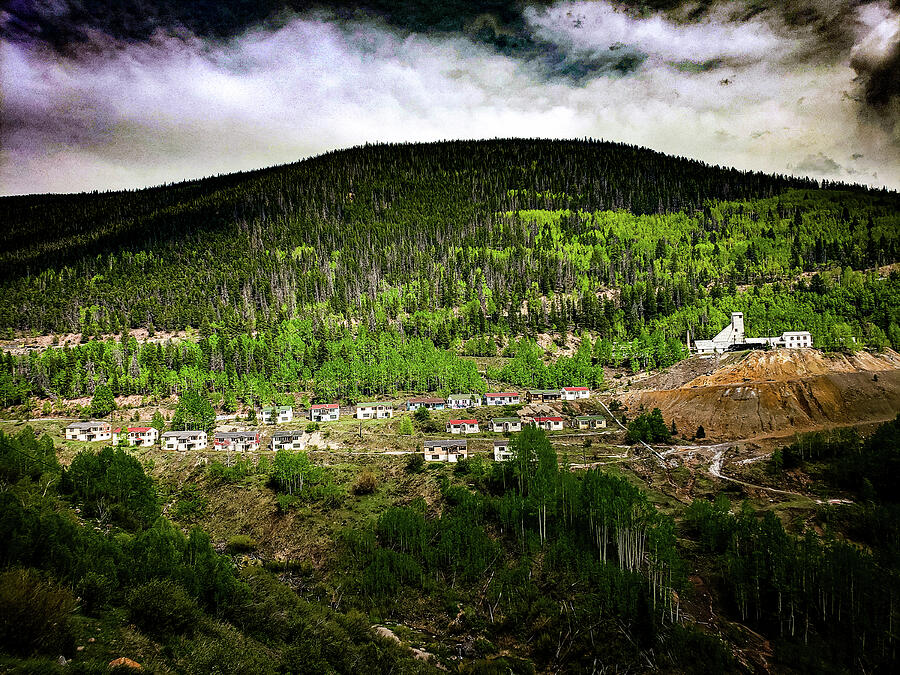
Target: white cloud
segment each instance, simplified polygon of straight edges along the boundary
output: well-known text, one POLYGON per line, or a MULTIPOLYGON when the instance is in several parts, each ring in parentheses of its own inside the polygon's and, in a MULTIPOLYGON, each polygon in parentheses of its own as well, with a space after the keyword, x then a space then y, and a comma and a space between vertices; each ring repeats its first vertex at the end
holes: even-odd
MULTIPOLYGON (((777 172, 803 165, 821 171, 817 176, 900 186, 897 148, 881 129, 860 124, 852 95, 854 72, 847 63, 813 66, 782 64, 796 45, 757 26, 747 37, 725 22, 686 27, 655 19, 650 23, 617 18, 606 3, 592 3, 599 18, 588 39, 600 47, 627 38, 651 57, 628 77, 598 77, 577 83, 549 76, 541 61, 509 58, 459 36, 440 37, 408 36, 376 23, 339 24, 324 17, 296 19, 275 32, 252 31, 224 45, 186 37, 161 36, 145 45, 110 44, 97 53, 66 59, 7 42, 2 44, 0 86, 5 93, 0 184, 5 194, 136 187, 287 162, 331 149, 369 142, 504 137, 595 137, 629 142, 714 163, 777 172), (723 58, 729 67, 701 73, 680 72, 667 61, 723 58), (833 164, 805 162, 820 155, 834 159, 833 164)), ((528 16, 542 36, 572 53, 591 48, 565 25, 571 21, 563 7, 528 16)))

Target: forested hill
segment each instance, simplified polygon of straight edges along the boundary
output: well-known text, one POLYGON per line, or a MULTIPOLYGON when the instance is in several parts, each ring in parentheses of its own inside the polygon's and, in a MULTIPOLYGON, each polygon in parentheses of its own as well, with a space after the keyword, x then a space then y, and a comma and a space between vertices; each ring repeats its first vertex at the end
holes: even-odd
MULTIPOLYGON (((5 333, 83 331, 96 334, 142 326, 169 329, 208 325, 263 330, 286 318, 334 315, 367 320, 373 328, 393 323, 434 338, 439 325, 453 337, 485 333, 499 326, 514 333, 542 327, 585 328, 625 339, 693 307, 699 311, 669 321, 668 333, 691 327, 699 337, 718 328, 702 303, 715 291, 717 300, 735 295, 737 285, 792 280, 801 272, 849 267, 858 270, 893 262, 898 252, 898 195, 832 184, 825 191, 814 181, 725 169, 626 145, 592 141, 499 140, 360 147, 331 153, 291 165, 132 192, 73 195, 41 195, 0 199, 0 329, 5 333)), ((892 315, 875 322, 887 333, 892 315)))

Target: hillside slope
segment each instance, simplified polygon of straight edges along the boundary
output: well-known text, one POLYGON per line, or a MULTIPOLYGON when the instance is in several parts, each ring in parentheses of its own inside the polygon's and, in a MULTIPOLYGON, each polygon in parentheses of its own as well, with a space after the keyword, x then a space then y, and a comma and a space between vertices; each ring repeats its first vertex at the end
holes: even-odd
POLYGON ((642 390, 627 393, 623 398, 630 410, 660 408, 665 419, 674 421, 679 429, 689 433, 702 425, 709 438, 721 440, 749 438, 774 432, 808 431, 830 426, 891 419, 900 411, 900 355, 890 350, 880 355, 861 352, 850 355, 827 355, 814 349, 748 353, 744 355, 726 355, 709 359, 695 357, 675 367, 667 374, 645 381, 642 390), (684 383, 677 383, 680 375, 684 383))

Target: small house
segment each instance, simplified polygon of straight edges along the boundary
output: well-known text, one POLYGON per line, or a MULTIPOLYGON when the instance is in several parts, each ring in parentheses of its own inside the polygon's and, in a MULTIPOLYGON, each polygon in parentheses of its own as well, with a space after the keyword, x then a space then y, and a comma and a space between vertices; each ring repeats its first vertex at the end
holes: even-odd
POLYGON ((290 406, 278 406, 276 407, 266 407, 261 409, 261 422, 267 424, 281 424, 293 421, 293 408, 290 406))
POLYGON ((512 457, 512 452, 510 446, 510 441, 506 439, 501 440, 495 440, 493 447, 493 456, 495 461, 501 462, 510 460, 512 457))
POLYGON ((240 431, 236 432, 215 432, 214 437, 214 449, 223 451, 236 452, 254 452, 259 450, 260 446, 260 442, 259 433, 255 431, 240 431))
POLYGON ((573 419, 572 424, 573 428, 582 430, 587 429, 607 428, 607 421, 605 417, 601 416, 590 416, 578 416, 573 419))
POLYGON ((393 408, 391 404, 375 402, 358 403, 355 415, 356 419, 362 420, 367 419, 385 419, 392 418, 393 414, 393 408))
POLYGON ((424 443, 424 457, 426 461, 437 461, 455 463, 461 459, 465 459, 468 457, 467 440, 431 440, 424 443))
POLYGON ((339 404, 335 403, 331 403, 329 404, 316 404, 311 406, 309 412, 309 419, 314 422, 324 422, 337 421, 340 415, 339 404))
POLYGON ((546 431, 559 431, 563 429, 564 423, 564 417, 533 417, 533 425, 546 431))
POLYGON ((425 398, 414 398, 409 400, 407 404, 407 409, 410 411, 414 411, 420 408, 425 408, 431 410, 445 409, 446 404, 445 399, 435 398, 425 398))
POLYGON ((451 394, 447 400, 447 407, 453 409, 464 409, 481 406, 481 397, 473 394, 451 394))
POLYGON ((446 426, 446 431, 453 434, 462 434, 479 433, 479 425, 477 419, 450 419, 446 426))
POLYGON ((65 438, 68 440, 89 441, 88 442, 112 440, 112 430, 109 422, 93 421, 85 421, 75 422, 69 425, 65 429, 65 438))
POLYGON ((521 404, 521 394, 514 392, 501 392, 497 393, 485 393, 485 405, 491 406, 494 405, 516 405, 521 404))
POLYGON ((536 389, 534 390, 528 390, 527 397, 528 402, 536 402, 543 403, 559 401, 562 397, 562 393, 561 390, 552 390, 536 389))
POLYGON ((273 433, 270 443, 270 447, 272 451, 285 450, 299 450, 305 447, 303 440, 303 432, 298 430, 290 431, 277 431, 273 433))
POLYGON ((163 448, 167 450, 185 451, 200 450, 207 448, 207 432, 198 430, 188 430, 186 431, 175 431, 167 432, 162 435, 163 448))
POLYGON ((522 420, 518 417, 506 417, 502 418, 493 418, 491 421, 491 431, 498 433, 518 432, 522 430, 522 420))
POLYGON ((590 396, 590 391, 588 387, 563 387, 561 391, 563 400, 572 401, 584 399, 588 399, 590 396))
POLYGON ((156 428, 150 427, 131 427, 127 428, 118 428, 113 431, 112 436, 113 443, 118 444, 120 439, 125 440, 130 446, 147 447, 152 447, 157 441, 159 437, 159 432, 156 428))

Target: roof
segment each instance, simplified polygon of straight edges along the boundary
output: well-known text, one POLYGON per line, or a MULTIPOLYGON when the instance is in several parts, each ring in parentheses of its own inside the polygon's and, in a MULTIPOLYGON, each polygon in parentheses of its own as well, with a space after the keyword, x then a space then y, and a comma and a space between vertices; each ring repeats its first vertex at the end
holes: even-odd
POLYGON ((335 403, 330 403, 328 404, 315 404, 311 406, 311 410, 328 409, 335 409, 339 408, 339 404, 335 403))
POLYGON ((501 417, 497 418, 492 418, 491 422, 498 423, 502 423, 509 422, 514 423, 521 422, 521 419, 518 417, 501 417))
POLYGON ((564 417, 557 417, 535 417, 533 418, 535 422, 560 422, 564 421, 564 417))
POLYGON ((254 431, 244 431, 242 432, 215 432, 214 437, 216 440, 221 439, 236 439, 251 438, 255 440, 258 436, 258 433, 254 431))
POLYGON ((141 432, 141 433, 150 431, 153 427, 129 427, 127 430, 130 432, 141 432))
POLYGON ((303 431, 297 430, 291 431, 277 431, 272 434, 272 439, 281 438, 294 438, 299 437, 303 435, 303 431))
POLYGON ((471 424, 478 424, 477 420, 473 419, 469 419, 455 420, 452 419, 448 421, 448 425, 471 424))
POLYGON ((533 389, 529 390, 529 394, 544 395, 561 395, 560 390, 542 389, 533 389))
POLYGON ((293 410, 292 406, 278 406, 277 408, 279 412, 289 411, 293 410))
POLYGON ((164 433, 163 436, 165 438, 191 438, 197 436, 201 434, 205 435, 206 432, 199 430, 186 430, 184 431, 172 431, 164 433))
POLYGON ((67 426, 66 428, 89 429, 101 425, 108 423, 101 421, 95 421, 83 421, 75 422, 67 426))
POLYGON ((590 389, 587 387, 563 387, 564 392, 565 391, 587 391, 590 389))
POLYGON ((358 403, 357 406, 358 408, 383 406, 386 407, 392 407, 392 404, 384 402, 364 402, 362 403, 358 403))
POLYGON ((441 404, 445 403, 444 399, 436 398, 412 398, 408 400, 411 403, 430 403, 441 404))
POLYGON ((424 443, 425 448, 437 448, 460 447, 467 447, 467 440, 454 440, 426 440, 424 443))
POLYGON ((474 394, 452 394, 448 396, 448 400, 470 400, 474 398, 474 394))
POLYGON ((486 393, 485 396, 488 397, 510 397, 515 396, 517 397, 521 395, 517 392, 502 392, 500 393, 486 393))
POLYGON ((584 416, 576 416, 575 419, 580 421, 601 420, 606 420, 606 417, 601 415, 588 415, 584 416))
POLYGON ((111 431, 113 431, 113 433, 119 433, 123 430, 122 429, 121 427, 117 427, 111 431))
POLYGON ((494 446, 495 448, 499 446, 507 446, 510 444, 510 440, 506 439, 501 439, 503 440, 495 440, 494 442, 494 446))

